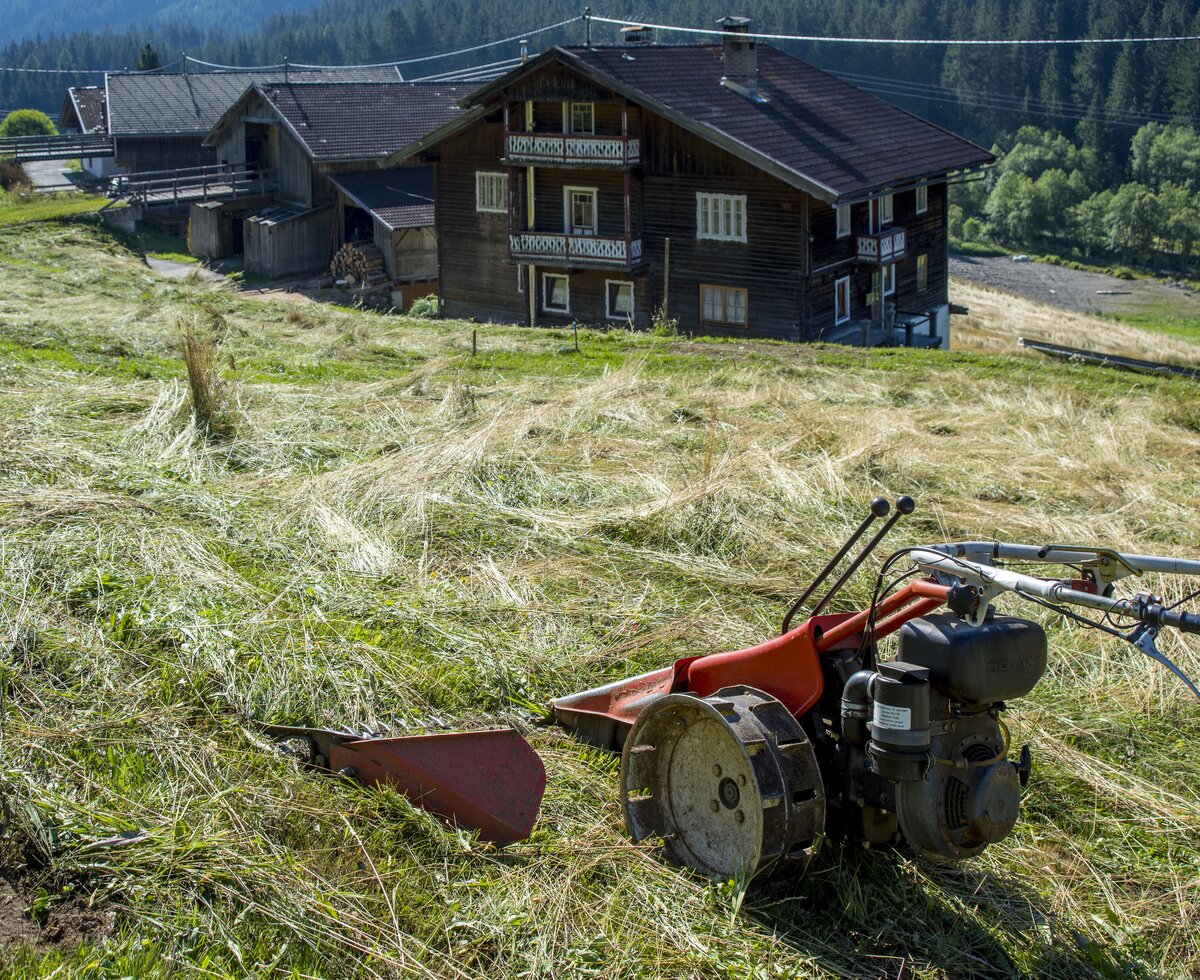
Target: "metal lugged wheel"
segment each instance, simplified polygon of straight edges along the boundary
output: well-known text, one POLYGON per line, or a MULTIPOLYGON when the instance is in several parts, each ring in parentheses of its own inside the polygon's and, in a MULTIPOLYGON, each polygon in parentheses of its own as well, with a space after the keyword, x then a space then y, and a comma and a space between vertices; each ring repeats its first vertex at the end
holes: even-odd
POLYGON ((799 723, 778 700, 752 687, 728 687, 705 699, 687 694, 671 694, 651 704, 639 717, 625 742, 620 772, 621 796, 627 827, 635 842, 660 837, 666 859, 717 880, 802 874, 819 846, 825 823, 825 794, 813 747, 799 723))

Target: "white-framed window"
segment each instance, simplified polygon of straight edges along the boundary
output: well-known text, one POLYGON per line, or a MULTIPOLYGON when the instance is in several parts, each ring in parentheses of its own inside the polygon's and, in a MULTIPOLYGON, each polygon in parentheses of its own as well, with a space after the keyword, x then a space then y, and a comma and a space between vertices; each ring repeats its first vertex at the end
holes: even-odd
POLYGON ((850 306, 851 296, 849 275, 837 279, 835 283, 835 324, 846 322, 850 317, 850 306))
POLYGON ((928 210, 928 187, 923 185, 915 188, 915 212, 918 214, 925 214, 928 210))
POLYGON ((896 285, 895 268, 895 263, 882 266, 880 273, 882 281, 882 291, 884 296, 889 296, 894 294, 896 285))
POLYGON ((517 276, 517 289, 518 293, 525 293, 525 281, 527 277, 527 267, 521 263, 516 266, 517 276))
POLYGON ((922 292, 928 289, 928 255, 923 253, 916 256, 916 288, 918 292, 922 292))
POLYGON ((851 208, 849 204, 835 206, 837 227, 836 237, 840 239, 849 236, 851 232, 851 208))
POLYGON ((624 321, 632 320, 634 315, 634 287, 632 282, 619 280, 606 280, 605 284, 606 300, 606 318, 624 321))
POLYGON ((476 210, 480 212, 503 213, 507 211, 506 203, 507 179, 505 173, 495 172, 481 172, 476 172, 476 210))
POLYGON ((572 134, 595 134, 594 102, 569 102, 564 105, 564 132, 572 134))
POLYGON ((696 196, 697 216, 697 239, 747 242, 746 215, 746 195, 713 194, 697 192, 696 196))
POLYGON ((885 194, 880 199, 880 221, 882 227, 892 223, 893 219, 893 194, 885 194))
POLYGON ((570 310, 569 279, 565 274, 543 273, 542 282, 543 291, 542 306, 544 312, 569 314, 570 310))
POLYGON ((575 235, 597 235, 597 188, 573 187, 564 187, 564 233, 575 235))
POLYGON ((708 323, 746 327, 747 321, 748 291, 744 288, 705 284, 700 284, 701 320, 708 323))

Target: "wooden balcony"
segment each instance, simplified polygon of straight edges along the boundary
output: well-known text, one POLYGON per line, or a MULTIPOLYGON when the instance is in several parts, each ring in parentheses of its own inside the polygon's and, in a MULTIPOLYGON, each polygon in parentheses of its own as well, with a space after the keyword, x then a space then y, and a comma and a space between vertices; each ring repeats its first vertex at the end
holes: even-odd
POLYGON ((572 235, 537 232, 525 232, 509 235, 509 255, 514 261, 562 266, 581 266, 601 268, 628 269, 641 262, 642 240, 599 236, 572 235))
POLYGON ((640 164, 640 140, 636 138, 571 134, 537 133, 507 133, 506 138, 506 158, 508 162, 525 165, 555 165, 621 167, 640 164))
POLYGON ((905 230, 901 228, 888 228, 880 232, 857 236, 857 258, 860 263, 871 265, 882 265, 896 261, 904 257, 906 245, 906 237, 905 230))

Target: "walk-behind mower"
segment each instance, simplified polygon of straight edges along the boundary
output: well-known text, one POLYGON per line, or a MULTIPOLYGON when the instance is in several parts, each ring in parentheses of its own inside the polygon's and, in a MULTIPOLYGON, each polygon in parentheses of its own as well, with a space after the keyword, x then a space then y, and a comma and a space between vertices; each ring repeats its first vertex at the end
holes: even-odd
POLYGON ((869 607, 861 612, 826 613, 831 601, 901 516, 914 510, 913 500, 901 496, 893 513, 798 626, 791 623, 873 523, 891 511, 887 500, 873 500, 870 514, 786 614, 781 636, 746 650, 679 660, 671 667, 554 701, 556 720, 591 743, 621 750, 620 791, 627 828, 635 841, 660 839, 666 859, 717 879, 802 873, 824 839, 848 841, 868 846, 903 845, 925 857, 948 862, 972 856, 1011 833, 1032 765, 1028 746, 1014 758, 1002 715, 1008 701, 1030 693, 1047 667, 1047 636, 1038 622, 994 613, 993 600, 1006 591, 1129 642, 1176 673, 1199 698, 1200 692, 1156 647, 1155 638, 1163 626, 1200 634, 1200 615, 1185 613, 1146 592, 1118 599, 1114 585, 1139 572, 1200 576, 1200 562, 1119 553, 1101 548, 969 542, 900 549, 882 563, 869 607), (1067 578, 1041 578, 1011 570, 1016 563, 1067 567, 1067 578), (898 632, 895 660, 879 660, 878 642, 898 632), (1089 620, 1069 606, 1095 611, 1103 618, 1089 620))
MULTIPOLYGON (((716 879, 802 874, 824 840, 906 848, 933 860, 952 861, 973 856, 1011 833, 1032 764, 1027 745, 1014 757, 1003 715, 1007 702, 1030 693, 1047 668, 1047 634, 1037 622, 997 613, 992 603, 1006 591, 1130 643, 1175 673, 1199 698, 1200 691, 1155 645, 1161 628, 1200 634, 1200 616, 1179 609, 1200 590, 1168 606, 1149 591, 1118 598, 1116 584, 1134 575, 1200 576, 1200 562, 1075 546, 969 542, 902 548, 882 562, 868 607, 858 612, 827 613, 832 601, 900 518, 915 509, 911 498, 900 497, 893 508, 882 498, 785 615, 781 636, 745 650, 685 658, 659 670, 553 701, 553 718, 581 739, 622 753, 619 781, 626 825, 634 841, 659 840, 666 859, 716 879), (877 520, 887 518, 819 600, 813 598, 877 520), (894 660, 879 659, 879 641, 898 633, 894 660), (1068 570, 1064 577, 1042 577, 1013 570, 1018 565, 1043 574, 1053 565, 1068 570), (807 608, 808 619, 792 623, 807 608)), ((530 834, 545 784, 543 763, 518 733, 509 730, 379 740, 305 729, 272 729, 272 735, 308 740, 314 764, 371 783, 390 782, 419 804, 501 845, 530 834)))

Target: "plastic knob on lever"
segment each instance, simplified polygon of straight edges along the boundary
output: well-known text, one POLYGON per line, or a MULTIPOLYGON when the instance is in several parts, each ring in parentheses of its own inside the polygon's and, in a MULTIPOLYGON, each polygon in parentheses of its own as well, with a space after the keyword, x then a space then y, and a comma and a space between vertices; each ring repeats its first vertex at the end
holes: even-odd
POLYGON ((876 518, 886 517, 890 510, 890 504, 884 497, 876 497, 871 501, 869 509, 871 514, 876 518))
POLYGON ((896 499, 896 507, 898 512, 903 515, 910 515, 915 509, 915 501, 910 496, 904 495, 896 499))

